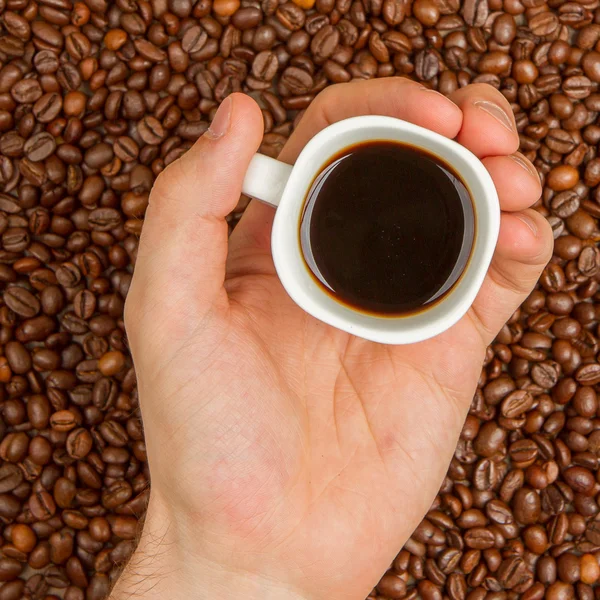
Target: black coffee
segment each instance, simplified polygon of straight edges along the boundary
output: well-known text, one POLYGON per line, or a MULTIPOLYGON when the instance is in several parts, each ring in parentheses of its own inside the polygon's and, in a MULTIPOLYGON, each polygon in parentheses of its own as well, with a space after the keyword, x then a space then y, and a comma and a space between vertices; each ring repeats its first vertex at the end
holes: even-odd
POLYGON ((391 316, 417 312, 439 300, 450 291, 461 275, 469 259, 475 232, 474 209, 469 190, 451 167, 432 154, 414 147, 398 143, 377 141, 352 146, 333 157, 314 180, 306 199, 300 226, 300 240, 305 261, 317 281, 337 300, 353 308, 367 313, 391 316))

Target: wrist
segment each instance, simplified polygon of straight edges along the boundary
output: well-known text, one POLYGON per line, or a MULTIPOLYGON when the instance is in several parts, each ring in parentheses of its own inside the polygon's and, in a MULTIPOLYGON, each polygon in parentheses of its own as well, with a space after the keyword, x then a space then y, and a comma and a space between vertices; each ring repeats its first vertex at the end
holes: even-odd
POLYGON ((162 600, 167 597, 171 600, 200 600, 217 598, 253 600, 304 600, 308 598, 289 586, 269 578, 262 574, 245 572, 211 559, 198 553, 198 548, 191 545, 189 541, 194 539, 194 532, 187 529, 185 536, 180 535, 179 529, 183 526, 180 516, 175 517, 157 497, 152 493, 139 543, 136 550, 114 586, 109 600, 130 600, 137 597, 146 600, 162 600))

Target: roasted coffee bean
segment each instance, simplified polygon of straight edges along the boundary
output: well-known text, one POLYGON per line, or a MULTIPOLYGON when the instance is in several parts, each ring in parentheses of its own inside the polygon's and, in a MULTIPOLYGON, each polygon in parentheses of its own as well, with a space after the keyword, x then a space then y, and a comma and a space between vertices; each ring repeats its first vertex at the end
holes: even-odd
POLYGON ((63 100, 60 94, 56 92, 48 92, 38 99, 33 106, 32 111, 37 121, 41 123, 51 123, 60 113, 63 106, 63 100))
POLYGON ((24 146, 24 152, 29 160, 36 162, 44 160, 53 154, 56 148, 56 145, 54 137, 47 133, 42 132, 28 139, 24 146))
POLYGON ((71 555, 73 551, 74 540, 72 535, 68 532, 63 530, 59 532, 55 532, 49 537, 50 551, 50 558, 53 563, 60 564, 64 564, 71 555))
POLYGON ((466 547, 482 550, 494 547, 495 541, 494 535, 491 530, 481 527, 475 527, 470 529, 465 534, 464 539, 466 547))
POLYGON ((74 500, 77 490, 75 484, 71 481, 65 478, 61 478, 56 481, 53 494, 57 505, 61 508, 69 508, 74 500))
POLYGON ((43 521, 51 518, 56 513, 56 506, 52 497, 49 493, 45 491, 33 493, 29 500, 29 509, 34 517, 38 520, 43 521))
POLYGON ((105 508, 111 510, 120 506, 129 500, 132 494, 131 486, 125 481, 118 481, 113 484, 104 490, 102 497, 102 503, 105 508))
POLYGON ((11 463, 17 463, 23 460, 27 454, 29 443, 29 439, 27 435, 21 432, 15 433, 14 432, 6 435, 0 444, 0 458, 11 463))
POLYGON ((37 542, 36 536, 33 530, 28 525, 22 524, 15 524, 11 531, 11 538, 12 542, 16 548, 23 552, 28 553, 34 548, 37 542))
POLYGON ((208 40, 208 35, 201 26, 197 25, 187 29, 182 39, 182 47, 185 52, 192 54, 201 51, 208 40))
POLYGON ((73 288, 77 286, 81 280, 81 272, 75 264, 69 262, 65 262, 55 271, 56 279, 60 285, 65 288, 73 288))
POLYGON ((529 411, 533 407, 534 399, 529 392, 522 390, 512 392, 502 400, 501 410, 504 417, 511 418, 516 418, 529 411))
POLYGON ((0 559, 0 581, 2 582, 11 581, 17 578, 21 573, 23 569, 23 565, 18 561, 12 558, 5 557, 0 559))
POLYGON ((13 373, 20 375, 26 374, 31 369, 32 363, 31 356, 23 344, 17 341, 9 341, 5 347, 5 354, 9 365, 13 373))
POLYGON ((34 294, 23 287, 17 286, 9 286, 3 294, 3 299, 6 305, 18 315, 25 318, 31 318, 38 314, 41 308, 40 303, 34 294))
POLYGON ((266 50, 256 55, 252 64, 252 74, 258 79, 264 81, 271 81, 277 72, 278 68, 278 63, 276 55, 268 50, 266 50))
POLYGON ((137 125, 137 130, 140 137, 144 143, 152 145, 159 145, 165 138, 165 132, 162 125, 158 120, 151 116, 145 116, 137 125))
POLYGON ((109 231, 115 228, 121 224, 121 218, 120 214, 116 209, 108 208, 98 208, 89 213, 87 221, 89 226, 96 231, 109 231))
POLYGON ((79 460, 85 457, 91 451, 93 442, 90 434, 85 428, 78 428, 69 433, 66 442, 67 453, 73 458, 79 460))
MULTIPOLYGON (((19 486, 23 479, 22 471, 15 465, 8 463, 4 463, 0 468, 0 495, 10 492, 19 486)), ((2 515, 2 511, 0 509, 0 515, 2 515)))
POLYGON ((485 23, 489 13, 488 0, 465 0, 463 7, 463 16, 467 24, 474 27, 481 27, 485 23))
POLYGON ((312 87, 313 83, 313 79, 309 73, 297 67, 289 67, 281 74, 281 83, 293 94, 299 96, 308 93, 312 87))
POLYGON ((406 594, 406 584, 403 579, 402 579, 392 572, 390 572, 382 577, 377 587, 378 591, 387 598, 403 598, 406 594))
MULTIPOLYGON (((312 53, 317 61, 321 62, 330 57, 334 52, 339 42, 340 34, 338 29, 330 25, 327 25, 320 28, 313 37, 310 48, 312 53)), ((379 38, 377 53, 382 53, 386 56, 379 55, 382 59, 387 57, 387 60, 380 60, 385 63, 389 58, 387 49, 379 38)))
POLYGON ((35 79, 23 79, 11 87, 11 95, 15 101, 20 104, 34 104, 42 95, 42 89, 39 82, 35 79))
POLYGON ((486 457, 491 456, 497 452, 503 444, 506 437, 506 431, 493 422, 488 422, 480 430, 477 437, 474 442, 474 450, 480 455, 486 457))
POLYGON ((525 488, 520 488, 515 494, 512 505, 515 518, 518 522, 525 525, 535 523, 539 517, 541 509, 541 502, 539 494, 533 490, 525 488))

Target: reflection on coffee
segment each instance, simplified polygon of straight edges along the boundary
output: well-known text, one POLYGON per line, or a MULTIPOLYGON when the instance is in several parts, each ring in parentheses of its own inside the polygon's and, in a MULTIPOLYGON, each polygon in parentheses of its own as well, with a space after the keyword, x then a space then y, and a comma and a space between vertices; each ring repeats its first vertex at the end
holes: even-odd
POLYGON ((351 146, 336 155, 325 165, 312 184, 306 199, 300 224, 300 242, 306 264, 317 281, 334 299, 360 312, 385 316, 405 315, 421 311, 437 302, 450 292, 462 274, 469 259, 475 236, 475 217, 472 199, 465 184, 449 165, 430 153, 415 147, 390 141, 376 141, 351 146))

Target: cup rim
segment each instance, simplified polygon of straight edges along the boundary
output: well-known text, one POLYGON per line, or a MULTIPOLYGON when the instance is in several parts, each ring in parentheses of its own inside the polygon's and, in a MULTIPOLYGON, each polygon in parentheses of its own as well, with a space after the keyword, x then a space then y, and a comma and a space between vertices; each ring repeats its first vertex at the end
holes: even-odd
POLYGON ((275 216, 272 233, 272 253, 275 267, 282 284, 294 302, 314 317, 341 330, 375 342, 394 344, 414 343, 435 336, 451 327, 465 314, 473 302, 483 282, 494 252, 499 232, 500 214, 498 195, 490 175, 479 159, 467 149, 456 142, 437 133, 394 117, 374 115, 363 115, 339 121, 323 129, 308 142, 294 163, 275 216), (300 284, 290 265, 289 251, 292 245, 296 245, 294 254, 301 253, 298 241, 299 214, 304 204, 306 193, 314 178, 333 154, 362 141, 394 141, 420 147, 452 166, 468 186, 475 210, 476 236, 469 260, 459 280, 448 294, 437 303, 417 313, 397 316, 380 316, 363 313, 344 306, 333 299, 313 281, 314 286, 300 284), (334 148, 322 149, 331 141, 346 134, 363 134, 359 141, 333 144, 334 148), (369 135, 370 131, 386 130, 388 135, 369 135), (418 138, 423 143, 415 143, 414 138, 418 138), (413 139, 402 140, 405 135, 413 139), (290 236, 291 228, 296 234, 290 236))

